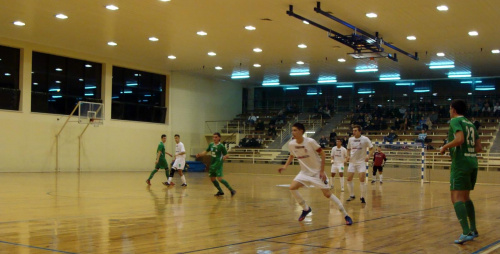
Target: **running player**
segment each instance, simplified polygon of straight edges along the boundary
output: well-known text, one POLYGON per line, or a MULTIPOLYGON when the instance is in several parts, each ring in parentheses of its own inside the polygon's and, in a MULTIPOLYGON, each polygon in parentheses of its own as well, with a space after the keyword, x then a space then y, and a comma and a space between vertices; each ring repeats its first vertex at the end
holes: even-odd
POLYGON ((324 196, 336 203, 339 209, 343 214, 347 225, 351 225, 353 223, 339 199, 331 193, 328 183, 328 178, 324 172, 325 160, 325 154, 321 147, 314 139, 303 137, 305 130, 304 124, 296 123, 292 127, 292 135, 294 139, 289 142, 289 147, 290 155, 287 161, 283 167, 278 169, 279 174, 289 166, 295 156, 298 160, 301 168, 301 170, 292 182, 290 186, 290 191, 298 203, 303 209, 302 213, 298 220, 302 222, 305 218, 312 210, 306 203, 297 189, 310 184, 322 190, 324 196))
POLYGON ((477 177, 478 169, 477 153, 481 152, 482 148, 476 128, 469 120, 464 117, 467 107, 465 100, 455 100, 451 103, 449 112, 451 117, 448 138, 449 142, 440 149, 440 153, 444 154, 448 148, 452 159, 451 167, 450 182, 451 200, 454 206, 455 211, 462 228, 462 233, 454 243, 460 244, 478 237, 475 220, 475 211, 473 203, 470 197, 470 191, 474 189, 477 177))
POLYGON ((383 168, 387 159, 384 153, 382 153, 381 148, 381 146, 379 146, 378 145, 377 150, 374 154, 373 161, 373 179, 371 182, 372 184, 376 182, 376 178, 377 170, 379 173, 379 177, 381 185, 383 182, 383 168))
POLYGON ((172 157, 172 155, 166 152, 165 149, 165 143, 167 138, 165 134, 161 134, 161 141, 158 146, 157 149, 157 154, 155 164, 155 168, 151 173, 149 177, 146 181, 147 185, 151 185, 150 181, 160 168, 165 170, 165 174, 168 179, 168 165, 165 157, 165 153, 172 157))
POLYGON ((352 130, 353 136, 349 138, 347 149, 347 162, 349 162, 347 181, 350 197, 346 201, 351 201, 355 199, 353 182, 352 181, 355 172, 359 173, 360 187, 360 199, 362 204, 366 203, 365 199, 366 191, 365 179, 366 165, 368 161, 373 147, 372 143, 369 138, 361 134, 361 126, 357 125, 353 125, 352 130), (366 152, 367 147, 370 149, 370 153, 368 155, 366 152))
POLYGON ((164 185, 171 186, 176 185, 172 181, 175 171, 177 171, 181 177, 182 182, 183 182, 181 186, 186 187, 187 185, 185 177, 183 174, 183 172, 185 165, 186 161, 185 160, 185 149, 184 145, 180 140, 180 135, 175 133, 174 138, 176 144, 175 153, 175 160, 171 168, 170 176, 168 178, 167 182, 163 182, 164 185))
POLYGON ((346 162, 347 155, 347 151, 342 145, 342 139, 338 138, 336 140, 336 147, 333 147, 331 151, 331 187, 333 190, 334 184, 334 178, 337 172, 339 172, 341 188, 342 193, 344 190, 344 174, 343 176, 345 162, 346 162))
POLYGON ((220 196, 225 195, 221 188, 218 181, 222 182, 230 191, 232 197, 237 193, 234 189, 232 189, 228 182, 222 178, 223 176, 223 161, 227 159, 229 156, 226 149, 224 145, 220 143, 221 135, 217 132, 213 134, 213 142, 209 144, 208 148, 204 151, 196 155, 197 158, 204 156, 207 152, 211 152, 211 163, 209 171, 209 175, 211 180, 214 185, 219 191, 214 196, 220 196))

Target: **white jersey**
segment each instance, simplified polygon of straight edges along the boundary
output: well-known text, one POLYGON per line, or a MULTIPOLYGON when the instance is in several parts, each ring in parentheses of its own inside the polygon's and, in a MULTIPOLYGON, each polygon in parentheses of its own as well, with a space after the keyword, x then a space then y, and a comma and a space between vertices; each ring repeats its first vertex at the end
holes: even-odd
POLYGON ((334 164, 341 164, 343 165, 347 156, 347 150, 343 147, 342 146, 339 148, 336 146, 332 148, 331 153, 331 157, 333 161, 334 164))
POLYGON ((304 174, 305 175, 314 177, 318 176, 321 169, 321 159, 317 151, 321 149, 320 145, 313 139, 311 138, 304 137, 303 143, 299 144, 297 143, 296 138, 289 142, 289 150, 292 155, 297 158, 300 164, 301 168, 300 174, 304 174))
POLYGON ((185 148, 183 143, 182 142, 178 142, 180 143, 176 144, 175 150, 175 154, 180 154, 178 153, 184 152, 184 154, 180 155, 176 155, 175 158, 178 159, 185 159, 186 155, 185 154, 185 148))
POLYGON ((362 135, 358 138, 352 137, 350 137, 348 142, 347 149, 350 149, 350 158, 349 163, 352 164, 363 164, 365 163, 365 159, 367 155, 366 150, 366 148, 371 148, 373 147, 372 143, 368 137, 362 135))

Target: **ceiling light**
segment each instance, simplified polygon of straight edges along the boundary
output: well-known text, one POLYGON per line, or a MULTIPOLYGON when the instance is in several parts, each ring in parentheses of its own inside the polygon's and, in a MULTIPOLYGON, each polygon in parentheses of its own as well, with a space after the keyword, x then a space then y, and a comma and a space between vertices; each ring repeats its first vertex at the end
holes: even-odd
POLYGON ((299 90, 299 87, 295 86, 291 86, 293 87, 287 87, 284 89, 289 90, 299 90))
POLYGON ((407 39, 410 40, 416 40, 416 37, 414 36, 407 36, 407 39))
POLYGON ((197 34, 201 36, 205 36, 208 34, 206 32, 202 31, 198 31, 197 34))
POLYGON ((365 15, 369 18, 376 18, 377 16, 377 14, 375 13, 368 13, 365 15))
POLYGON ((21 21, 14 21, 13 24, 17 26, 25 26, 25 23, 21 21))
POLYGON ((468 95, 472 95, 471 91, 470 93, 469 91, 468 95))
POLYGON ((176 59, 176 56, 172 55, 169 55, 168 58, 171 59, 176 59))
POLYGON ((350 85, 337 85, 336 88, 351 88, 354 86, 350 85))
POLYGON ((111 41, 111 42, 106 43, 111 46, 117 46, 117 43, 111 41))
POLYGON ((60 72, 64 70, 60 68, 56 68, 55 71, 59 71, 60 72))
POLYGON ((355 72, 377 72, 378 70, 378 68, 365 68, 361 69, 356 69, 355 72))
POLYGON ((482 83, 482 81, 480 80, 472 80, 468 81, 462 81, 459 83, 464 84, 475 84, 482 83))
POLYGON ((85 80, 81 78, 78 80, 81 81, 81 82, 85 80))
POLYGON ((219 66, 216 66, 215 69, 218 70, 222 70, 223 68, 219 66))
POLYGON ((303 65, 305 63, 302 61, 297 61, 296 63, 300 65, 303 65))
POLYGON ((318 80, 317 83, 335 83, 338 81, 335 79, 326 79, 322 80, 318 80))
POLYGON ((255 64, 253 64, 253 66, 259 68, 257 67, 261 67, 261 65, 257 63, 255 64))
POLYGON ((106 9, 110 10, 114 10, 112 11, 117 10, 119 9, 117 6, 113 5, 108 5, 107 4, 106 9))
POLYGON ((346 59, 342 58, 340 58, 339 57, 338 62, 346 62, 346 59))
POLYGON ((299 44, 298 47, 301 48, 307 48, 307 45, 303 44, 299 44))
POLYGON ((500 50, 499 49, 495 49, 491 51, 493 54, 497 54, 500 53, 500 50))
POLYGON ((480 91, 491 91, 495 90, 495 87, 493 86, 478 86, 473 90, 480 91))
POLYGON ((245 75, 232 75, 231 78, 234 79, 245 79, 250 77, 251 76, 247 75, 243 74, 245 75))
POLYGON ((399 86, 414 86, 415 84, 416 83, 412 83, 408 82, 409 83, 397 83, 394 85, 399 86))
POLYGON ((262 52, 262 49, 258 48, 254 48, 253 51, 256 52, 262 52))
POLYGON ((245 29, 248 30, 253 31, 251 30, 255 30, 257 29, 253 26, 245 26, 245 29))
POLYGON ((36 82, 34 82, 33 85, 38 85, 38 83, 36 82))
POLYGON ((170 0, 159 0, 162 2, 168 2, 172 0, 170 0))
POLYGON ((208 52, 208 55, 210 56, 214 56, 217 54, 214 52, 208 52))
POLYGON ((91 68, 93 66, 89 64, 86 64, 85 67, 87 68, 91 68))
POLYGON ((264 82, 263 81, 262 86, 273 86, 280 85, 280 83, 278 82, 264 82))
POLYGON ((448 78, 460 78, 471 77, 471 73, 469 72, 451 72, 449 73, 448 74, 448 78))
POLYGON ((448 9, 449 8, 445 5, 443 5, 435 7, 438 9, 436 10, 443 11, 447 11, 448 9))
POLYGON ((445 55, 445 53, 441 52, 438 52, 436 55, 440 57, 446 56, 445 55))
POLYGON ((383 81, 384 80, 399 80, 401 79, 399 75, 394 75, 392 76, 381 76, 380 75, 379 80, 383 81))
POLYGON ((149 40, 152 41, 157 41, 160 40, 156 37, 149 37, 149 40))
POLYGON ((425 89, 422 88, 418 89, 414 89, 414 93, 423 93, 430 92, 430 90, 429 89, 425 89))
POLYGON ((455 65, 453 64, 434 64, 429 66, 429 69, 442 69, 451 68, 455 68, 455 65))
POLYGON ((291 71, 290 76, 301 76, 310 75, 310 72, 292 72, 291 71))
POLYGON ((476 31, 470 31, 468 34, 471 36, 478 36, 478 32, 476 31))
POLYGON ((61 19, 66 19, 69 17, 66 15, 62 14, 59 14, 55 15, 56 18, 61 19))
POLYGON ((6 73, 3 75, 7 76, 11 76, 11 74, 10 73, 6 73))
POLYGON ((308 25, 310 23, 308 21, 304 20, 303 19, 303 23, 308 25))

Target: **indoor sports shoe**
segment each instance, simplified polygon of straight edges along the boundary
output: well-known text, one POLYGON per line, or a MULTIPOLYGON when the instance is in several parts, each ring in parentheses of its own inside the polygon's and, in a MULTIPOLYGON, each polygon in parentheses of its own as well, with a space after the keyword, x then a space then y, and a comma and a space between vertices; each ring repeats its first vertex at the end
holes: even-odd
POLYGON ((459 239, 455 240, 454 243, 458 244, 462 244, 466 242, 466 241, 470 241, 474 239, 474 236, 470 233, 466 235, 462 234, 460 235, 459 239))
POLYGON ((377 181, 373 180, 371 182, 372 184, 376 182, 377 181))
POLYGON ((162 184, 166 186, 170 186, 170 183, 166 182, 162 182, 162 184))
POLYGON ((355 200, 355 196, 351 196, 346 200, 349 201, 355 200))
POLYGON ((344 192, 344 188, 341 188, 341 192, 344 192))
POLYGON ((187 185, 188 184, 184 183, 180 186, 185 187, 187 187, 187 185))
POLYGON ((170 186, 174 186, 175 184, 176 183, 172 182, 171 181, 170 186))
POLYGON ((362 204, 366 204, 364 197, 363 197, 361 198, 360 199, 362 204))
POLYGON ((477 230, 474 230, 473 232, 472 230, 470 234, 475 238, 477 238, 479 235, 477 230))
POLYGON ((232 197, 233 196, 236 194, 236 190, 231 190, 230 192, 232 197))
POLYGON ((151 185, 149 178, 148 180, 147 178, 146 183, 149 185, 151 185))
POLYGON ((381 182, 380 180, 380 184, 383 184, 382 180, 381 182))
POLYGON ((222 192, 218 192, 213 196, 218 196, 216 197, 220 196, 223 196, 225 194, 222 192))
POLYGON ((346 225, 352 225, 353 223, 353 222, 350 216, 346 215, 348 216, 345 216, 346 225))
POLYGON ((312 209, 310 206, 308 211, 302 211, 302 213, 298 220, 299 221, 303 221, 308 214, 312 211, 312 209))

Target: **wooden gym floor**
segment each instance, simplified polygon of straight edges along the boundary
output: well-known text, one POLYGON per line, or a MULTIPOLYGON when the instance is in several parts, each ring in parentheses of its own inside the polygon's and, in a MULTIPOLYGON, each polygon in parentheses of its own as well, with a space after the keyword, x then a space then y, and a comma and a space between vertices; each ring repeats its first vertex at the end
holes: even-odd
MULTIPOLYGON (((0 173, 0 253, 239 253, 475 253, 500 253, 500 188, 496 185, 478 185, 472 195, 476 210, 479 238, 460 246, 453 243, 461 231, 449 197, 449 184, 441 183, 425 184, 422 188, 420 183, 386 181, 382 186, 378 183, 368 186, 367 205, 362 205, 359 200, 345 203, 348 193, 340 191, 337 177, 335 193, 342 201, 354 221, 353 226, 345 226, 343 217, 334 204, 322 196, 320 190, 313 188, 301 189, 301 193, 314 211, 302 222, 297 221, 301 210, 289 193, 287 186, 295 176, 287 175, 266 175, 226 172, 226 179, 238 192, 233 198, 225 188, 226 195, 221 198, 214 197, 215 189, 205 173, 187 173, 188 188, 182 188, 178 174, 174 178, 176 186, 167 188, 160 183, 165 180, 165 172, 158 172, 152 180, 152 186, 148 187, 145 182, 150 172, 124 172, 90 173, 0 173)), ((359 182, 355 182, 356 196, 359 197, 359 182)))

